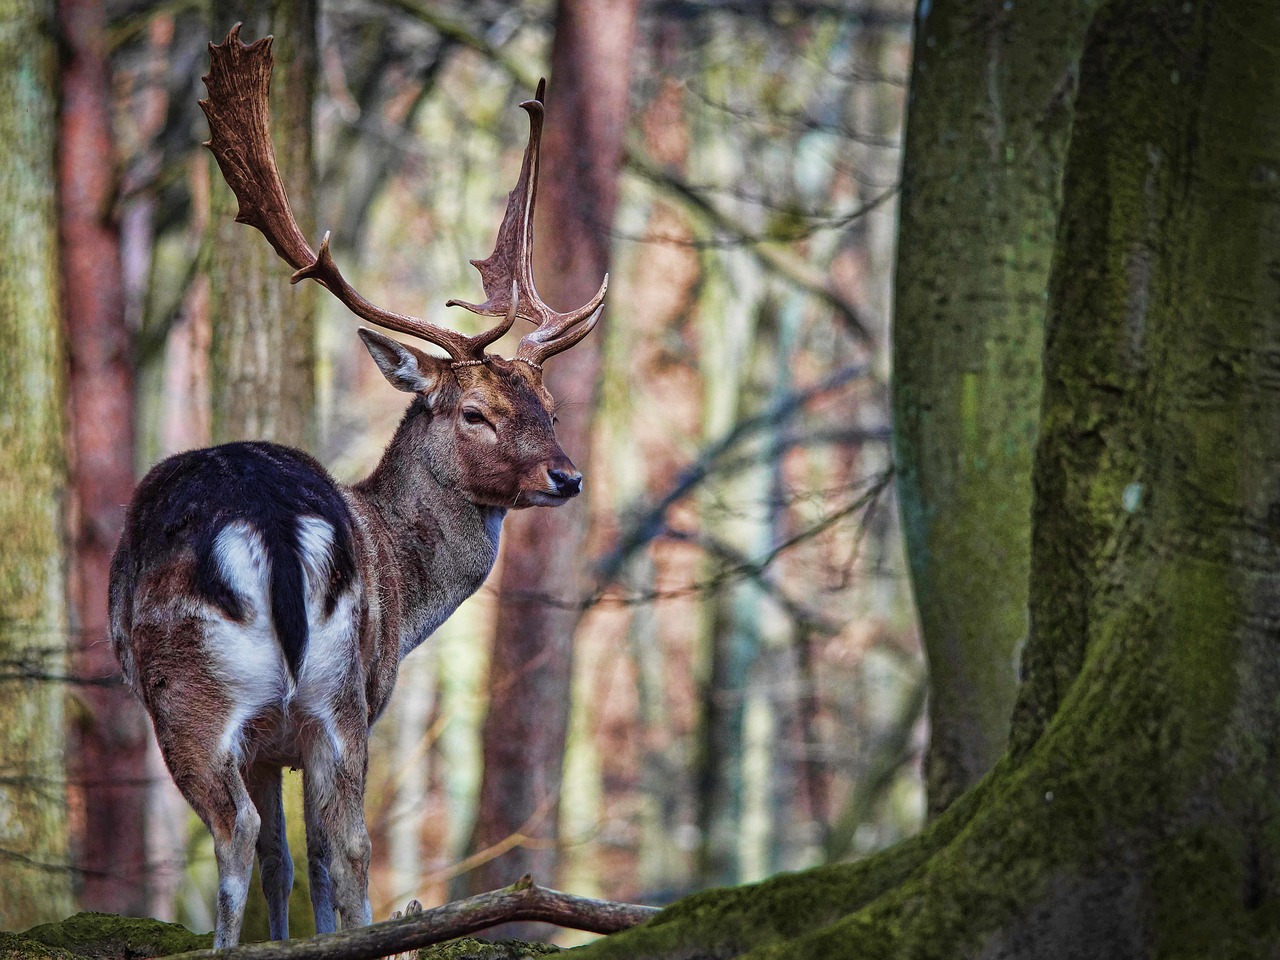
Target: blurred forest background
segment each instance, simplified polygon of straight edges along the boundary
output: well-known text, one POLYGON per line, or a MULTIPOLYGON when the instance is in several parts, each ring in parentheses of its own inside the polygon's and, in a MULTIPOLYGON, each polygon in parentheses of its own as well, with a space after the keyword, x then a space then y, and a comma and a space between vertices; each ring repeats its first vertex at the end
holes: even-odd
MULTIPOLYGON (((889 445, 888 320, 912 12, 908 0, 655 0, 282 2, 258 5, 63 1, 56 47, 63 108, 39 82, 10 94, 34 136, 57 137, 62 223, 65 346, 11 317, 3 332, 48 359, 28 391, 58 441, 5 442, 47 466, 48 501, 28 495, 5 523, 69 511, 69 539, 37 542, 40 576, 5 595, 0 646, 8 695, 0 846, 13 869, 39 875, 38 908, 0 897, 0 926, 13 929, 83 907, 175 919, 199 931, 211 928, 216 874, 210 838, 171 784, 140 709, 120 687, 105 636, 105 571, 135 479, 169 453, 232 439, 272 439, 304 447, 346 482, 371 470, 405 405, 366 358, 352 315, 321 291, 287 285, 288 271, 257 232, 232 222, 234 203, 202 141, 206 44, 243 19, 243 40, 276 35, 275 145, 298 219, 313 239, 331 229, 334 257, 360 290, 380 304, 473 332, 476 317, 442 308, 446 298, 477 299, 479 280, 467 260, 487 255, 527 137, 521 102, 549 75, 548 160, 601 165, 613 185, 579 194, 581 229, 603 241, 612 287, 594 350, 551 362, 565 449, 586 475, 587 496, 550 518, 508 520, 503 555, 489 583, 404 664, 392 707, 376 728, 366 806, 375 852, 370 894, 377 919, 414 896, 427 903, 506 884, 530 869, 540 882, 611 899, 664 903, 689 891, 862 856, 916 831, 924 819, 925 676, 901 549, 889 445), (524 777, 522 792, 483 787, 524 777)), ((552 275, 576 228, 541 208, 538 284, 555 307, 582 300, 552 275)), ((54 184, 36 185, 13 223, 53 222, 54 184)), ((297 890, 294 936, 311 921, 305 891, 297 890)), ((15 18, 3 30, 6 56, 19 44, 15 18)))

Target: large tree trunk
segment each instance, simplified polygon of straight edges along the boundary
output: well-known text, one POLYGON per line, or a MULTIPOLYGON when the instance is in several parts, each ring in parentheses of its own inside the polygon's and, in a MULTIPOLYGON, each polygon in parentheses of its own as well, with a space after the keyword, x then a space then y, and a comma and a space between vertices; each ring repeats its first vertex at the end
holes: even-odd
MULTIPOLYGON (((471 850, 482 850, 518 832, 539 839, 538 846, 516 847, 467 876, 467 887, 473 892, 501 887, 529 872, 549 884, 555 875, 558 805, 569 714, 573 632, 582 613, 571 605, 585 590, 582 564, 589 514, 588 504, 580 500, 560 510, 532 509, 510 516, 505 523, 503 563, 489 683, 490 706, 483 730, 484 769, 471 850)), ((589 300, 609 266, 610 239, 629 93, 637 0, 561 0, 557 8, 537 219, 536 276, 545 300, 559 309, 589 300)), ((602 330, 548 363, 548 387, 564 405, 557 433, 563 447, 581 468, 589 465, 592 422, 600 373, 602 330)))
POLYGON ((894 367, 895 450, 905 538, 930 674, 931 741, 926 763, 929 808, 935 815, 981 778, 1004 752, 1016 690, 1019 649, 1026 637, 1032 458, 1038 421, 1046 286, 1051 259, 1079 52, 1095 0, 1068 0, 1048 5, 1004 4, 999 0, 936 0, 918 19, 905 145, 895 304, 894 367))
POLYGON ((1276 610, 1280 610, 1280 380, 1277 376, 1280 226, 1280 10, 1271 0, 1113 2, 1100 12, 1086 42, 1050 300, 1033 532, 1032 631, 1012 753, 919 837, 868 861, 778 878, 753 889, 709 892, 683 901, 652 923, 585 949, 582 957, 975 957, 1027 958, 1274 955, 1280 885, 1280 778, 1274 738, 1280 721, 1280 670, 1275 653, 1276 610))
MULTIPOLYGON (((77 673, 100 681, 119 676, 107 637, 106 613, 110 561, 134 484, 133 384, 130 337, 125 323, 119 235, 112 210, 116 183, 103 14, 100 0, 61 0, 59 14, 65 40, 60 125, 59 186, 64 306, 68 336, 73 515, 71 589, 78 642, 77 673)), ((82 880, 79 902, 86 909, 129 915, 148 914, 146 827, 148 723, 140 705, 121 684, 82 687, 72 740, 73 788, 81 814, 77 828, 77 865, 82 880)))
POLYGON ((63 443, 64 357, 59 310, 55 195, 56 77, 53 3, 0 0, 0 223, 0 537, 0 815, 0 927, 13 929, 64 916, 71 909, 71 872, 68 864, 64 750, 64 688, 57 678, 64 672, 67 629, 66 610, 64 500, 66 469, 63 443))

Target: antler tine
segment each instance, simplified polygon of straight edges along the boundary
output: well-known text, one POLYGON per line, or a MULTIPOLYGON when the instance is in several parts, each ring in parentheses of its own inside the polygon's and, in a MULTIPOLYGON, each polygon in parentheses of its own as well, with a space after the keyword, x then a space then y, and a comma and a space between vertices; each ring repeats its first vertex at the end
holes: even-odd
POLYGON ((586 305, 570 314, 562 314, 563 320, 557 324, 543 326, 525 335, 518 345, 516 357, 540 365, 548 358, 574 346, 595 328, 603 312, 603 302, 607 293, 609 276, 606 274, 598 291, 586 305))
POLYGON ((210 124, 211 138, 204 145, 212 151, 225 178, 237 198, 239 210, 235 220, 256 227, 272 245, 279 256, 295 268, 291 283, 310 277, 322 285, 361 318, 385 328, 408 334, 443 348, 455 360, 481 357, 491 332, 472 338, 414 317, 386 310, 365 299, 343 278, 329 252, 329 233, 325 234, 318 253, 312 250, 298 227, 277 168, 269 131, 269 91, 273 62, 270 35, 247 45, 239 40, 240 24, 235 24, 222 44, 209 44, 211 61, 209 74, 203 78, 209 97, 199 102, 210 124))
MULTIPOLYGON (((564 313, 556 312, 541 299, 534 284, 532 258, 534 216, 540 160, 540 143, 545 113, 544 105, 545 83, 545 79, 539 81, 535 97, 519 105, 529 113, 530 126, 529 138, 517 183, 509 195, 507 206, 492 253, 487 259, 471 261, 480 273, 487 300, 481 305, 454 299, 448 301, 447 306, 460 306, 482 316, 517 315, 536 325, 537 329, 522 338, 515 357, 539 365, 546 358, 572 346, 596 324, 607 289, 607 275, 595 296, 579 309, 564 313), (564 334, 577 326, 570 336, 564 334), (579 327, 589 317, 591 322, 579 327)), ((493 339, 507 331, 504 327, 493 339)))

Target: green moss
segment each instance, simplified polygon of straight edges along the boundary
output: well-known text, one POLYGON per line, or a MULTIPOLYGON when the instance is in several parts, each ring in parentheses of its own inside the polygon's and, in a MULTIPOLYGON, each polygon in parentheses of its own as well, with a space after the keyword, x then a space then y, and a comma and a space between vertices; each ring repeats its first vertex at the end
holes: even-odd
POLYGON ((5 855, 0 882, 0 926, 11 929, 65 915, 72 907, 72 873, 68 870, 67 819, 61 792, 47 786, 65 780, 63 702, 66 686, 22 678, 24 673, 61 674, 66 640, 65 519, 66 474, 63 415, 65 358, 61 334, 54 138, 57 130, 57 55, 52 4, 27 0, 0 0, 0 165, 0 343, 0 526, 5 542, 0 554, 0 659, 11 666, 0 684, 0 750, 4 774, 0 781, 0 843, 5 855))
POLYGON ((474 938, 464 938, 425 948, 418 952, 419 960, 522 960, 562 953, 561 949, 552 945, 515 940, 492 942, 474 938))
POLYGON ((1019 764, 1008 761, 917 839, 864 863, 830 867, 777 878, 752 887, 702 893, 670 907, 649 924, 582 949, 582 959, 687 956, 772 958, 954 958, 989 949, 991 942, 1031 944, 1051 957, 1056 933, 1079 922, 1074 911, 1082 893, 1100 900, 1093 916, 1100 944, 1149 908, 1178 915, 1190 927, 1206 907, 1217 913, 1208 939, 1248 926, 1240 906, 1241 857, 1230 850, 1240 833, 1227 825, 1220 836, 1186 836, 1168 826, 1167 811, 1181 809, 1188 796, 1169 791, 1169 776, 1182 759, 1161 732, 1180 722, 1182 709, 1165 695, 1167 669, 1161 649, 1149 646, 1154 625, 1142 611, 1116 619, 1091 654, 1087 667, 1035 749, 1019 764))
POLYGON ((25 938, 84 957, 122 959, 165 956, 212 947, 212 934, 194 934, 182 926, 148 918, 130 918, 100 913, 82 912, 55 923, 49 923, 34 927, 22 934, 25 938))
POLYGON ((0 932, 0 960, 75 960, 75 955, 65 950, 47 945, 19 934, 0 932))
POLYGON ((908 880, 935 853, 956 838, 989 794, 986 782, 960 799, 922 834, 863 861, 780 875, 755 885, 704 891, 680 900, 643 925, 572 951, 574 958, 633 960, 674 956, 735 956, 761 945, 784 944, 853 913, 908 880))
POLYGON ((1062 159, 1070 126, 1070 110, 1043 108, 1071 96, 1063 81, 1072 75, 1095 0, 1073 0, 1034 11, 1022 4, 994 16, 990 4, 975 0, 938 0, 917 34, 905 149, 894 312, 894 451, 907 554, 931 676, 930 713, 933 735, 927 760, 929 807, 935 814, 981 778, 1004 753, 1016 691, 1018 653, 1026 637, 1033 457, 1039 418, 1045 298, 1061 196, 1062 159))

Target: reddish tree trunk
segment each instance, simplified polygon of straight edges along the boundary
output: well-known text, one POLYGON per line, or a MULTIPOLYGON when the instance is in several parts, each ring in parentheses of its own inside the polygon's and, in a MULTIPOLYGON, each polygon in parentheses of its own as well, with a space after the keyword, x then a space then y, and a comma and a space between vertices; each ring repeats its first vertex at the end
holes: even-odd
MULTIPOLYGON (((555 876, 558 805, 569 715, 573 634, 581 612, 571 606, 583 591, 582 561, 590 511, 581 500, 559 510, 533 509, 510 515, 504 528, 504 557, 489 682, 490 708, 483 730, 484 771, 471 849, 480 851, 518 832, 538 840, 537 844, 516 847, 469 875, 467 887, 474 892, 503 886, 528 873, 549 884, 555 876)), ((540 291, 559 310, 592 297, 609 265, 609 232, 615 207, 630 82, 637 0, 560 0, 556 17, 537 221, 538 241, 535 266, 540 291)), ((589 464, 591 429, 601 365, 602 332, 598 331, 548 364, 548 387, 563 405, 557 433, 566 452, 583 468, 589 464)))
MULTIPOLYGON (((115 185, 109 97, 110 88, 100 0, 60 0, 59 15, 65 39, 60 127, 59 187, 64 305, 68 334, 73 513, 71 590, 78 640, 77 673, 93 678, 112 678, 118 670, 107 639, 106 614, 109 564, 133 485, 133 387, 129 337, 124 322, 124 302, 118 233, 111 209, 115 185)), ((123 914, 146 914, 145 786, 146 722, 140 708, 122 685, 82 686, 72 741, 72 790, 79 809, 78 865, 83 877, 82 904, 85 908, 123 914)))

